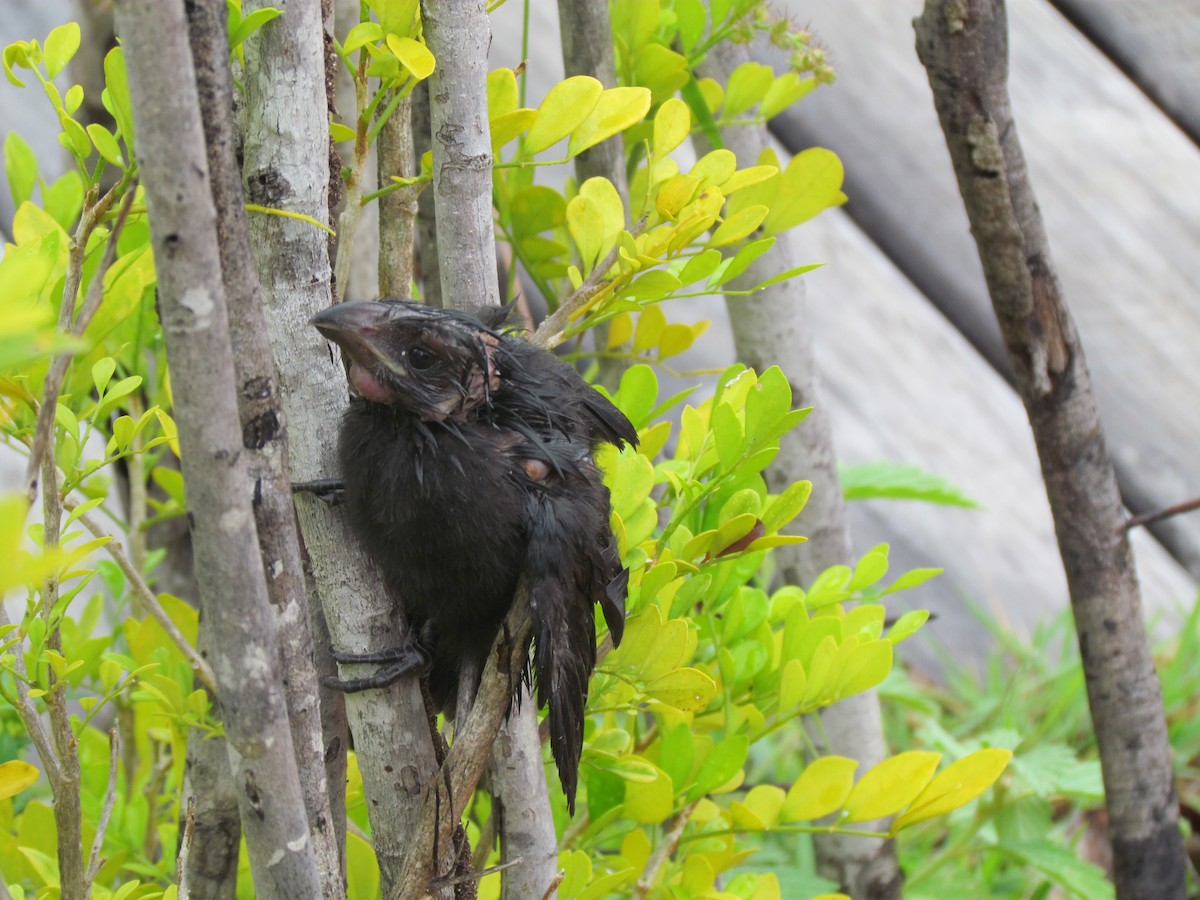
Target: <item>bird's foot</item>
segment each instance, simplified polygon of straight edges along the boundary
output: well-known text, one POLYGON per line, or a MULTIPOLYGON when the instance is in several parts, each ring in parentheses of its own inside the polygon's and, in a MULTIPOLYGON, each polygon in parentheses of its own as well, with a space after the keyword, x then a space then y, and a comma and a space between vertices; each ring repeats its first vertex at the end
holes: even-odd
POLYGON ((414 672, 423 673, 428 670, 431 661, 428 653, 414 642, 408 641, 403 645, 378 651, 364 653, 332 652, 333 658, 340 664, 382 663, 380 667, 373 675, 352 679, 343 679, 331 676, 322 680, 327 687, 347 693, 386 687, 405 675, 414 672))
POLYGON ((339 478, 326 478, 300 482, 293 482, 291 486, 293 493, 310 493, 330 505, 338 505, 341 501, 345 483, 339 478))

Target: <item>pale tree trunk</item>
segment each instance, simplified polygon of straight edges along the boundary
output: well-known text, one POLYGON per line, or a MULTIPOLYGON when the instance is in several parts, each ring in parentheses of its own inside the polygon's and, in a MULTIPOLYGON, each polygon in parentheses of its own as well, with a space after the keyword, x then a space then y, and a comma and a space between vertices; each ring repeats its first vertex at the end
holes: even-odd
POLYGON ((175 390, 175 406, 203 610, 213 621, 211 657, 256 892, 259 898, 319 897, 321 889, 302 798, 283 691, 277 665, 278 651, 254 522, 253 499, 237 415, 236 389, 212 197, 183 3, 178 0, 121 0, 115 6, 117 27, 125 49, 133 108, 138 111, 138 157, 151 222, 162 324, 175 390))
MULTIPOLYGON (((328 128, 322 6, 315 0, 294 0, 283 15, 253 34, 246 47, 246 126, 243 171, 249 202, 328 220, 328 128)), ((327 234, 307 222, 271 215, 256 215, 250 220, 252 244, 260 278, 290 436, 290 468, 293 482, 332 479, 337 474, 336 423, 348 399, 343 366, 307 322, 331 301, 327 234)), ((375 846, 385 892, 392 890, 418 812, 421 796, 437 768, 417 680, 411 676, 381 690, 348 695, 346 705, 369 805, 375 846)), ((308 493, 296 496, 297 514, 334 647, 351 654, 381 651, 396 647, 407 633, 393 603, 348 526, 342 510, 308 493)), ((342 676, 366 675, 375 666, 356 666, 342 676)), ((246 13, 265 4, 246 0, 246 13)))
MULTIPOLYGON (((745 297, 726 298, 738 360, 759 371, 777 364, 789 379, 794 409, 811 405, 812 411, 800 426, 780 437, 780 452, 765 475, 770 489, 778 493, 798 480, 812 481, 813 489, 807 506, 788 530, 809 537, 806 543, 777 549, 774 554, 784 581, 806 587, 827 567, 852 563, 853 550, 838 473, 830 420, 823 398, 805 306, 804 284, 792 279, 745 297)), ((814 835, 819 872, 836 881, 855 898, 899 898, 903 880, 892 842, 855 836, 814 835)), ((862 772, 887 757, 877 693, 873 690, 844 699, 821 713, 825 739, 822 750, 858 760, 862 772)), ((735 289, 747 289, 804 262, 787 231, 732 284, 735 289)), ((753 165, 769 142, 766 126, 727 126, 720 132, 726 148, 735 153, 739 166, 753 165)), ((723 42, 710 50, 699 72, 725 83, 735 67, 750 59, 747 46, 723 42)))
MULTIPOLYGON (((271 607, 276 616, 281 655, 280 664, 304 801, 324 898, 344 896, 341 840, 345 827, 336 827, 331 809, 322 732, 321 705, 302 559, 287 471, 287 431, 250 244, 244 198, 236 155, 233 116, 233 89, 226 32, 227 9, 223 0, 194 0, 189 10, 189 34, 197 80, 217 222, 223 278, 228 306, 243 443, 254 491, 256 526, 271 607)), ((325 701, 340 707, 342 701, 327 690, 325 701)))
POLYGON ((1033 431, 1067 577, 1105 788, 1117 897, 1168 900, 1186 897, 1186 861, 1178 825, 1179 811, 1161 693, 1148 643, 1133 557, 1126 533, 1121 498, 1108 453, 1081 344, 1052 265, 1047 238, 1028 175, 1007 92, 1007 19, 1003 0, 929 0, 916 24, 918 54, 925 66, 1008 355, 1033 431))
MULTIPOLYGON (((499 292, 492 204, 492 161, 486 92, 487 56, 491 32, 483 4, 427 0, 422 5, 426 39, 438 63, 429 83, 433 161, 433 191, 442 294, 446 306, 459 308, 499 303, 499 292)), ((555 896, 547 893, 557 873, 557 844, 547 791, 533 698, 527 694, 500 728, 493 757, 491 785, 501 814, 496 822, 505 863, 521 856, 522 862, 502 875, 504 898, 555 896)), ((456 710, 456 726, 467 718, 468 709, 456 710)))
POLYGON ((519 708, 514 708, 498 734, 491 758, 490 781, 494 795, 492 814, 496 832, 499 836, 502 862, 506 863, 521 859, 520 863, 502 874, 501 900, 521 900, 557 896, 551 890, 558 873, 557 838, 548 799, 548 788, 538 729, 536 702, 530 691, 523 687, 519 708))
POLYGON ((446 307, 455 308, 498 304, 499 298, 492 205, 492 159, 486 95, 490 26, 481 0, 425 0, 422 5, 426 41, 438 64, 429 79, 433 165, 431 190, 434 200, 442 298, 446 307))

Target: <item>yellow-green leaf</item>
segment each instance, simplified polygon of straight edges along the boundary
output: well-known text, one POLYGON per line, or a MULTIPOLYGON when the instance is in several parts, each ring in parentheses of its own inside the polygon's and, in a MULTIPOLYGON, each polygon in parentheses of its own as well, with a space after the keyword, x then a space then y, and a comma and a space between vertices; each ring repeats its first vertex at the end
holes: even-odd
POLYGON ((769 211, 769 207, 756 205, 743 208, 727 218, 713 233, 707 244, 708 247, 719 247, 734 243, 741 240, 754 232, 766 217, 769 211))
POLYGON ((846 822, 859 822, 887 817, 908 806, 930 782, 941 758, 941 754, 925 751, 909 751, 885 760, 866 772, 851 792, 844 805, 846 822))
POLYGON ((491 71, 487 77, 487 93, 489 117, 494 119, 512 112, 517 109, 519 101, 519 90, 515 73, 513 69, 506 67, 491 71))
POLYGON ((653 131, 653 152, 656 157, 664 156, 680 145, 690 132, 691 126, 691 113, 684 101, 676 97, 671 97, 661 106, 655 116, 653 131))
POLYGON ((500 116, 492 118, 489 123, 491 144, 493 153, 506 145, 532 126, 536 120, 538 115, 537 110, 522 108, 500 116))
POLYGON ((356 131, 343 123, 335 122, 330 122, 330 134, 331 140, 335 143, 341 143, 356 140, 356 131))
POLYGON ((63 70, 79 48, 81 41, 81 35, 80 26, 76 23, 72 22, 54 28, 48 35, 43 45, 43 59, 48 77, 52 80, 63 70))
POLYGON ((760 114, 766 119, 770 119, 812 91, 817 86, 817 79, 811 76, 801 79, 798 73, 789 71, 775 78, 763 97, 760 107, 760 114))
POLYGON ((803 509, 811 495, 812 485, 808 480, 794 483, 788 487, 769 504, 762 514, 763 524, 768 534, 775 532, 796 517, 803 509))
POLYGON ((408 37, 403 37, 393 34, 388 34, 386 41, 388 47, 406 69, 419 81, 429 77, 435 69, 435 58, 425 45, 408 37))
POLYGON ((688 667, 684 667, 669 672, 646 684, 644 688, 646 694, 667 705, 683 711, 696 712, 706 709, 716 690, 716 685, 712 678, 699 669, 688 667))
POLYGON ((839 675, 834 693, 838 699, 866 691, 882 682, 891 670, 893 658, 891 642, 884 640, 873 640, 865 643, 854 651, 839 675))
POLYGON ((853 777, 858 765, 856 760, 839 756, 826 756, 815 760, 805 768, 787 794, 780 810, 780 820, 785 822, 808 821, 821 818, 841 808, 853 788, 853 777))
POLYGON ((912 802, 907 810, 895 820, 891 830, 893 834, 903 828, 956 809, 979 796, 999 778, 1013 755, 1010 750, 999 748, 987 748, 971 754, 953 763, 935 777, 912 802))
POLYGON ((644 308, 639 315, 634 337, 634 352, 644 352, 657 344, 666 324, 665 315, 659 305, 651 305, 644 308))
POLYGON ((655 766, 655 778, 648 782, 626 782, 625 789, 624 817, 635 822, 652 824, 664 821, 672 813, 674 789, 671 778, 655 766))
POLYGON ((725 181, 720 184, 721 191, 727 196, 736 191, 759 184, 776 175, 780 171, 777 167, 770 165, 755 165, 736 171, 725 181))
POLYGON ((764 223, 766 233, 778 233, 810 219, 824 210, 844 203, 846 198, 841 189, 844 174, 842 164, 834 152, 821 148, 811 148, 794 156, 782 173, 775 194, 776 199, 764 223))
POLYGON ((661 185, 655 198, 655 206, 659 214, 669 219, 675 219, 679 213, 693 198, 699 185, 699 180, 689 174, 677 174, 668 179, 661 185))
POLYGON ((697 86, 709 110, 714 116, 721 105, 723 101, 724 93, 724 89, 719 82, 711 78, 702 78, 697 82, 697 86))
POLYGON ((595 78, 580 75, 569 78, 553 86, 539 107, 537 119, 526 138, 525 147, 529 153, 535 154, 551 146, 574 131, 594 110, 604 91, 602 84, 595 78))
POLYGON ((729 119, 747 110, 762 100, 774 81, 774 72, 770 66, 753 62, 746 62, 737 67, 731 74, 726 85, 722 115, 722 119, 729 119))
POLYGON ((697 179, 703 187, 720 185, 726 181, 730 180, 736 170, 737 161, 735 155, 731 151, 724 149, 718 149, 710 152, 698 160, 689 173, 692 177, 697 179))
POLYGON ((681 323, 670 323, 663 330, 658 343, 658 356, 660 360, 665 359, 683 352, 690 348, 699 334, 706 330, 709 323, 705 320, 693 325, 681 323))
POLYGON ((802 664, 798 659, 790 659, 785 663, 781 675, 779 693, 779 707, 781 712, 787 712, 798 706, 803 699, 807 689, 807 677, 802 664))
POLYGON ((650 109, 651 91, 641 87, 618 87, 604 91, 586 119, 571 131, 571 136, 568 146, 568 157, 572 158, 587 149, 641 121, 650 109))
POLYGON ((590 272, 596 262, 599 251, 604 242, 605 214, 598 204, 586 196, 577 195, 567 204, 566 213, 568 229, 574 241, 582 262, 584 272, 590 272))
POLYGON ((769 829, 777 825, 780 819, 780 813, 786 798, 785 792, 777 786, 764 784, 752 787, 742 802, 735 802, 730 805, 736 822, 738 818, 738 806, 745 813, 750 814, 759 827, 769 829))
POLYGON ((100 156, 113 165, 123 168, 125 164, 116 139, 103 125, 93 123, 86 127, 87 133, 100 156))
POLYGON ((13 760, 0 764, 0 801, 9 798, 32 785, 38 779, 39 771, 35 766, 20 760, 13 760))

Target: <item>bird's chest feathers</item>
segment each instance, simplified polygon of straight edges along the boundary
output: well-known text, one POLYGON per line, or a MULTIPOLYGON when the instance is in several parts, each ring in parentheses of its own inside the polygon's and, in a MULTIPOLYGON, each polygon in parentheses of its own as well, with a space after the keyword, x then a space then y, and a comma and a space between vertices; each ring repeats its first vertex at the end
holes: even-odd
POLYGON ((410 558, 440 547, 439 556, 450 548, 468 551, 482 544, 510 544, 523 530, 524 495, 520 482, 524 473, 503 451, 504 435, 485 424, 424 422, 377 412, 373 417, 349 416, 342 437, 342 463, 349 503, 370 520, 370 526, 384 530, 389 541, 403 543, 403 554, 410 558))

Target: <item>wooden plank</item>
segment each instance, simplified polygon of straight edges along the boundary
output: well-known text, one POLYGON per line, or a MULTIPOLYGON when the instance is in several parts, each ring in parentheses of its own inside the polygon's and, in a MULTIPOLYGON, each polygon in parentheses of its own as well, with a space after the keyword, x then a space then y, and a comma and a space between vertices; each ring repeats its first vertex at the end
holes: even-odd
POLYGON ((1053 0, 1057 7, 1119 66, 1195 141, 1200 142, 1200 33, 1200 5, 1194 0, 1053 0))
MULTIPOLYGON (((889 542, 894 573, 915 567, 944 566, 945 574, 907 596, 906 603, 935 611, 939 618, 928 627, 929 642, 914 648, 917 661, 937 671, 940 651, 962 661, 981 661, 992 643, 968 608, 975 604, 1022 636, 1070 603, 1031 433, 1022 405, 1012 389, 843 212, 835 210, 801 227, 802 241, 825 266, 805 277, 812 322, 840 459, 849 464, 887 460, 910 463, 948 478, 982 505, 979 509, 947 508, 916 502, 862 501, 849 504, 853 534, 860 551, 878 542, 889 542)), ((1145 607, 1163 635, 1178 627, 1178 610, 1195 596, 1196 582, 1148 533, 1134 534, 1145 607)))
MULTIPOLYGON (((1200 353, 1200 305, 1194 301, 1200 273, 1200 151, 1092 45, 1044 0, 1012 0, 1010 6, 1012 101, 1059 272, 1080 329, 1096 385, 1111 450, 1128 503, 1138 511, 1166 506, 1200 494, 1200 468, 1195 465, 1195 448, 1200 445, 1200 353)), ((995 363, 1004 356, 923 71, 914 53, 911 20, 921 9, 921 0, 788 0, 787 10, 796 20, 810 22, 829 47, 840 78, 835 88, 816 91, 782 122, 780 133, 791 148, 819 144, 833 148, 846 161, 850 213, 935 303, 995 363)), ((1156 532, 1193 573, 1200 574, 1200 515, 1168 521, 1156 532)))

